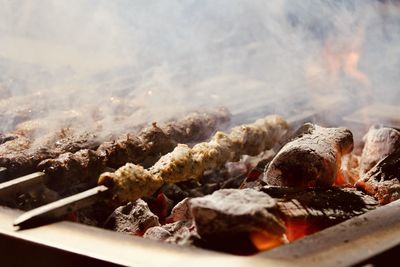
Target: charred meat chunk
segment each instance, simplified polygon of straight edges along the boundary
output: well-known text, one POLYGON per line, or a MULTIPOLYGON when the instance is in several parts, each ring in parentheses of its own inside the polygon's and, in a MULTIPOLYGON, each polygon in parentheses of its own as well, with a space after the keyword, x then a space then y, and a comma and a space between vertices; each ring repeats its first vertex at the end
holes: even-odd
MULTIPOLYGON (((74 153, 69 152, 61 155, 57 161, 47 160, 41 163, 40 167, 46 170, 46 176, 45 183, 49 188, 62 194, 67 191, 80 191, 74 186, 80 185, 82 181, 82 177, 86 177, 90 175, 99 175, 105 168, 103 161, 99 160, 99 156, 93 151, 88 149, 84 149, 74 153), (66 176, 70 177, 70 179, 62 179, 66 176)), ((85 184, 89 186, 95 185, 96 180, 94 179, 90 181, 84 180, 85 184)))
POLYGON ((341 128, 326 128, 308 123, 299 129, 295 138, 284 146, 269 164, 264 174, 264 180, 268 185, 308 188, 309 187, 329 187, 333 185, 341 166, 341 157, 351 152, 353 148, 353 136, 349 129, 341 128))

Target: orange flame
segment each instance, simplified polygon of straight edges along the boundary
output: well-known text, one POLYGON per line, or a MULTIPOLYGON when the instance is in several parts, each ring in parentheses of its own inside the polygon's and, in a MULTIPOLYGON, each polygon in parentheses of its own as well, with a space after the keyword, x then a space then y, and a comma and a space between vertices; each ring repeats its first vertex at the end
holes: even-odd
POLYGON ((311 62, 306 69, 306 73, 309 81, 313 82, 316 78, 322 74, 324 81, 334 85, 339 79, 342 74, 350 78, 368 88, 369 88, 371 84, 368 76, 359 69, 359 65, 362 49, 362 45, 364 38, 364 29, 360 29, 353 35, 354 37, 350 40, 345 40, 338 38, 327 41, 323 47, 319 56, 315 60, 311 62))

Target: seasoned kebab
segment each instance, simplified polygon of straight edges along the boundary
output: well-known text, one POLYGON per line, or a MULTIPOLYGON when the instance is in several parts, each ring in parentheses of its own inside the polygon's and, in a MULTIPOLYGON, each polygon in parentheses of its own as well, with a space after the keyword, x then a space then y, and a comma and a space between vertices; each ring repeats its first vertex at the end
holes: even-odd
POLYGON ((333 185, 336 177, 340 170, 342 156, 351 152, 353 148, 353 136, 349 129, 341 128, 326 128, 313 124, 307 123, 299 129, 294 139, 286 144, 278 153, 270 163, 266 169, 263 180, 269 185, 308 188, 309 187, 328 187, 333 185))
POLYGON ((218 109, 217 111, 211 112, 198 112, 190 114, 180 121, 167 123, 159 128, 155 123, 151 126, 144 129, 137 135, 126 134, 113 141, 103 143, 95 150, 86 149, 78 151, 74 153, 65 153, 56 158, 44 160, 38 165, 37 170, 42 171, 46 173, 46 185, 62 194, 72 192, 74 186, 78 186, 89 187, 95 184, 99 175, 107 167, 117 168, 128 162, 139 163, 145 166, 150 166, 163 155, 173 150, 177 143, 188 143, 206 139, 221 125, 229 121, 230 115, 226 109, 218 109))
POLYGON ((151 167, 146 169, 141 166, 129 163, 121 167, 114 172, 106 172, 102 174, 99 179, 99 184, 109 186, 113 190, 114 198, 121 202, 129 201, 133 201, 141 197, 152 194, 165 183, 175 183, 191 179, 197 179, 202 175, 205 170, 221 167, 226 161, 235 161, 239 160, 241 155, 257 155, 263 151, 270 149, 279 142, 281 141, 288 129, 288 125, 282 117, 273 115, 258 120, 252 124, 244 125, 233 128, 229 134, 221 132, 217 132, 209 142, 198 143, 192 148, 184 144, 179 144, 173 151, 162 157, 151 167))

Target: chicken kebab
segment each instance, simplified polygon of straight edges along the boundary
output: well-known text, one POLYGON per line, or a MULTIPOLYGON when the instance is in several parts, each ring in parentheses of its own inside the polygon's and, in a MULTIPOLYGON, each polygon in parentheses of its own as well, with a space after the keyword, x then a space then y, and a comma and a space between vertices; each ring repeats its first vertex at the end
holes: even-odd
POLYGON ((272 148, 284 139, 289 127, 287 123, 282 117, 275 115, 270 115, 251 124, 234 127, 229 134, 219 131, 213 136, 209 142, 204 142, 196 144, 192 148, 184 144, 178 144, 173 151, 160 158, 154 165, 146 169, 142 166, 128 163, 114 172, 106 172, 100 175, 99 180, 99 185, 105 185, 111 189, 113 193, 113 198, 119 202, 124 202, 133 201, 144 196, 148 196, 154 193, 165 183, 175 183, 200 178, 206 170, 218 168, 229 161, 238 161, 242 155, 250 155, 254 156, 264 151, 272 148))

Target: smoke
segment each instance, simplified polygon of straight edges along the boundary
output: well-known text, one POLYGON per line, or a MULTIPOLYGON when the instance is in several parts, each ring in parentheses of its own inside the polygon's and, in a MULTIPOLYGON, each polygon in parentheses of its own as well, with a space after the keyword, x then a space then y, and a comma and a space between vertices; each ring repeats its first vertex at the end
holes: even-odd
POLYGON ((327 108, 326 100, 339 99, 354 108, 372 103, 381 102, 396 104, 400 98, 398 87, 400 76, 400 8, 396 1, 359 0, 347 1, 326 1, 314 0, 294 1, 284 0, 268 1, 192 0, 154 1, 150 0, 90 1, 66 1, 46 0, 35 2, 24 0, 1 0, 0 5, 0 92, 3 96, 0 102, 0 123, 2 131, 13 131, 18 123, 29 120, 39 119, 40 130, 33 131, 38 137, 63 127, 73 127, 76 133, 95 130, 102 136, 121 133, 143 123, 155 120, 159 121, 194 110, 223 105, 228 107, 234 115, 250 118, 250 114, 262 115, 268 112, 276 112, 289 117, 306 108, 327 108))

